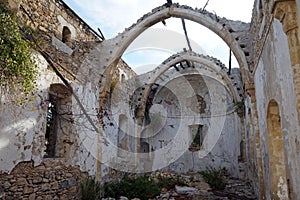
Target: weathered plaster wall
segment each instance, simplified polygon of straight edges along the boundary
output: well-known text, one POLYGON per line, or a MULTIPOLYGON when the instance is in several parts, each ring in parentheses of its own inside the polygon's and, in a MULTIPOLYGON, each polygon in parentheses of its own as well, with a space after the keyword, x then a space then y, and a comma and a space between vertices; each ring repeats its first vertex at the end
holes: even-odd
POLYGON ((283 135, 283 139, 284 149, 282 149, 285 157, 286 171, 290 184, 289 186, 291 194, 290 198, 295 199, 299 199, 299 176, 295 176, 295 174, 299 174, 299 147, 297 146, 299 127, 297 122, 296 103, 293 84, 293 73, 292 71, 286 35, 283 31, 281 23, 277 20, 275 20, 271 26, 269 35, 267 37, 258 65, 255 75, 256 96, 259 122, 260 142, 262 144, 263 168, 265 182, 266 196, 267 199, 271 199, 271 186, 270 167, 269 165, 271 152, 269 151, 268 140, 267 111, 269 102, 273 99, 279 104, 280 114, 281 118, 279 123, 280 123, 283 135))
POLYGON ((244 122, 245 134, 243 144, 245 147, 243 154, 243 158, 242 159, 246 161, 247 167, 246 172, 247 178, 251 180, 253 183, 256 194, 259 194, 259 187, 260 187, 259 183, 258 174, 257 170, 259 166, 258 165, 257 148, 256 143, 259 143, 256 133, 254 128, 256 125, 254 120, 255 118, 253 105, 250 97, 248 95, 245 99, 245 117, 244 122))
MULTIPOLYGON (((248 178, 254 182, 256 191, 261 191, 268 200, 276 195, 283 199, 287 199, 286 188, 290 190, 289 198, 299 200, 300 182, 300 165, 299 124, 290 55, 295 37, 290 40, 290 47, 280 22, 271 15, 274 1, 255 1, 250 32, 249 24, 227 20, 201 9, 194 9, 176 4, 169 8, 159 7, 144 16, 135 24, 113 39, 102 42, 98 35, 60 0, 23 0, 20 5, 17 0, 17 6, 21 5, 18 14, 40 33, 44 44, 43 48, 63 76, 72 83, 75 95, 71 98, 62 100, 63 110, 70 112, 66 118, 70 121, 62 125, 62 129, 57 132, 62 141, 58 141, 58 157, 65 157, 64 163, 80 166, 80 170, 86 171, 90 174, 109 178, 117 174, 114 170, 135 172, 153 170, 165 165, 165 169, 178 172, 199 171, 208 165, 227 167, 233 175, 238 175, 239 165, 246 159, 248 170, 248 178), (175 65, 179 54, 169 58, 153 72, 138 77, 133 79, 134 74, 123 61, 119 62, 119 57, 128 46, 144 28, 170 16, 186 18, 207 26, 225 40, 233 50, 242 70, 244 83, 241 82, 240 73, 233 73, 227 78, 227 68, 215 59, 189 53, 182 55, 186 60, 201 61, 206 59, 215 66, 201 73, 216 79, 206 78, 208 88, 195 87, 191 92, 180 87, 184 85, 191 89, 197 83, 187 84, 187 79, 181 80, 172 74, 168 64, 175 65), (154 80, 149 96, 155 105, 148 105, 149 115, 156 126, 145 123, 140 127, 136 122, 136 111, 143 101, 143 92, 154 80), (282 149, 278 154, 283 158, 287 182, 276 183, 276 170, 271 166, 273 151, 272 142, 279 140, 283 141, 282 149), (197 152, 188 151, 190 140, 188 125, 202 125, 207 138, 203 142, 203 149, 197 152), (274 111, 270 105, 271 99, 278 103, 280 118, 279 124, 283 137, 271 139, 275 133, 270 130, 269 115, 274 119, 274 111), (240 118, 234 108, 234 101, 238 102, 243 101, 245 86, 250 88, 254 78, 255 97, 248 95, 246 99, 245 118, 240 118), (200 113, 195 112, 199 107, 195 106, 195 92, 207 103, 200 113), (68 27, 71 33, 69 41, 63 42, 63 27, 68 27), (156 132, 152 138, 139 140, 133 138, 146 135, 156 132), (161 151, 153 153, 162 146, 167 148, 169 152, 161 151), (137 151, 141 149, 150 152, 145 154, 137 151), (274 193, 274 184, 280 193, 274 193), (181 142, 172 143, 174 137, 181 142), (208 121, 207 114, 213 115, 208 121), (126 154, 127 150, 134 154, 126 154), (262 154, 262 165, 260 158, 262 154)), ((32 102, 21 105, 12 103, 7 96, 1 96, 0 107, 0 172, 11 172, 20 162, 33 161, 34 166, 40 165, 43 161, 45 146, 46 116, 50 85, 61 82, 42 58, 38 83, 38 94, 32 102)), ((6 181, 3 188, 12 194, 13 188, 18 190, 17 196, 22 193, 20 185, 14 186, 15 177, 3 176, 6 181)), ((33 186, 28 175, 26 182, 28 191, 43 189, 47 186, 33 186)), ((186 75, 195 76, 195 71, 190 70, 186 75)), ((299 15, 300 1, 297 0, 297 10, 299 15)), ((188 71, 181 70, 182 75, 188 71)), ((60 182, 66 180, 58 178, 60 182)))
MULTIPOLYGON (((242 135, 241 122, 235 109, 233 95, 237 96, 237 101, 242 101, 243 88, 240 71, 234 68, 229 78, 222 63, 210 57, 203 57, 203 64, 193 62, 193 67, 183 62, 175 67, 175 60, 183 55, 176 54, 165 61, 163 65, 150 72, 116 85, 112 93, 110 104, 104 117, 104 129, 103 133, 110 143, 110 151, 103 151, 102 154, 109 154, 104 164, 110 164, 115 163, 115 169, 136 172, 135 166, 141 171, 150 171, 162 169, 178 172, 198 171, 203 170, 210 165, 214 167, 225 167, 229 169, 230 173, 236 176, 240 175, 238 159, 241 153, 240 146, 242 135), (146 120, 141 130, 141 137, 137 131, 137 109, 141 102, 147 85, 158 76, 148 97, 150 124, 146 120), (203 150, 192 152, 188 150, 192 137, 188 127, 192 125, 202 125, 206 136, 203 142, 203 150), (201 96, 206 103, 203 109, 199 107, 197 96, 201 96), (233 87, 233 93, 229 92, 229 84, 233 87), (163 74, 157 73, 163 69, 167 70, 163 74), (190 80, 184 76, 195 77, 190 80), (208 63, 217 65, 208 67, 208 63), (137 135, 140 140, 134 139, 137 135), (166 68, 169 64, 171 69, 166 68)), ((101 172, 103 176, 109 175, 109 170, 101 172)), ((200 55, 194 55, 197 59, 200 55)))
MULTIPOLYGON (((74 96, 59 100, 60 107, 57 125, 57 138, 56 153, 55 157, 62 157, 66 158, 66 162, 75 165, 79 165, 83 171, 88 171, 91 175, 95 175, 97 170, 96 159, 99 128, 99 95, 98 84, 90 84, 83 87, 81 80, 74 77, 78 69, 88 53, 100 40, 98 34, 94 31, 83 21, 64 3, 58 0, 44 0, 40 1, 24 0, 20 2, 17 14, 33 28, 37 31, 42 50, 47 54, 47 59, 57 68, 59 72, 72 86, 76 95, 74 96), (63 30, 65 26, 72 32, 68 41, 63 41, 63 30)), ((38 165, 43 159, 45 147, 46 119, 47 108, 49 100, 50 85, 56 83, 63 83, 62 82, 43 58, 41 58, 40 69, 40 75, 38 81, 38 95, 34 101, 21 106, 11 104, 4 95, 1 100, 1 111, 0 115, 1 119, 0 152, 1 172, 9 172, 20 162, 34 160, 34 165, 38 165)), ((121 80, 122 74, 128 78, 134 75, 130 68, 122 60, 113 74, 116 76, 118 81, 121 80)), ((55 97, 57 91, 52 91, 55 97)))
POLYGON ((97 153, 97 149, 99 144, 98 143, 99 120, 98 118, 99 104, 98 100, 99 96, 99 90, 93 90, 94 87, 91 85, 86 86, 83 90, 83 86, 79 85, 73 85, 74 91, 79 99, 79 103, 73 95, 72 102, 72 111, 74 120, 73 133, 77 139, 76 143, 72 146, 73 152, 70 162, 74 164, 79 165, 83 171, 88 171, 90 175, 95 175, 97 170, 97 163, 96 159, 98 158, 97 153), (84 112, 88 112, 85 115, 84 112))
MULTIPOLYGON (((148 125, 148 129, 145 133, 145 141, 149 143, 151 149, 155 150, 163 148, 173 141, 177 134, 182 134, 184 143, 183 148, 188 147, 183 151, 183 155, 164 169, 179 173, 194 172, 204 170, 210 166, 217 168, 222 167, 226 167, 232 175, 237 176, 239 171, 238 158, 240 153, 241 131, 241 126, 240 121, 233 107, 233 99, 224 86, 217 81, 204 75, 186 75, 171 80, 164 85, 164 88, 159 90, 153 100, 153 104, 159 107, 160 116, 156 116, 158 111, 153 110, 151 119, 155 122, 152 127, 148 125), (202 125, 203 137, 200 149, 189 148, 194 139, 190 128, 194 125, 202 125), (205 102, 205 106, 196 100, 195 95, 200 95, 205 102), (156 123, 157 118, 164 120, 160 128, 156 127, 161 123, 156 123), (190 85, 193 89, 193 93, 187 94, 190 85), (153 136, 148 138, 147 134, 153 136), (218 120, 218 125, 214 122, 218 120), (177 95, 185 96, 183 98, 177 95), (222 106, 226 106, 225 110, 222 106)), ((167 76, 172 74, 172 72, 165 74, 167 76)), ((160 158, 154 158, 154 160, 160 160, 160 158)), ((172 151, 168 153, 172 155, 172 151)))
MULTIPOLYGON (((40 62, 39 67, 40 74, 37 82, 38 86, 38 90, 33 101, 29 101, 22 105, 13 103, 10 98, 4 98, 5 96, 1 99, 0 127, 1 127, 0 136, 1 140, 0 157, 1 172, 10 172, 19 162, 28 161, 33 161, 35 167, 43 161, 46 147, 45 143, 45 139, 47 119, 47 112, 50 94, 58 95, 59 91, 50 91, 51 84, 57 83, 62 84, 61 80, 52 72, 47 69, 48 63, 39 55, 40 62)), ((65 162, 73 165, 80 166, 82 171, 87 171, 92 175, 96 174, 96 156, 90 152, 97 148, 97 141, 91 135, 97 138, 97 133, 90 124, 82 113, 82 109, 78 107, 77 101, 72 97, 60 100, 57 110, 57 121, 53 127, 57 135, 54 137, 55 141, 55 153, 54 157, 65 158, 65 162)), ((79 92, 79 98, 82 104, 92 105, 96 100, 92 98, 91 93, 85 94, 79 92)), ((99 126, 97 123, 98 119, 96 114, 88 113, 93 116, 93 122, 99 126)), ((98 111, 93 107, 87 109, 96 112, 98 111)))
POLYGON ((43 58, 39 57, 40 61, 39 66, 40 75, 37 81, 38 87, 39 88, 35 96, 34 100, 25 104, 20 104, 21 97, 11 97, 18 102, 14 102, 7 96, 2 96, 0 110, 0 138, 1 143, 0 152, 0 172, 9 172, 20 162, 33 160, 35 166, 40 164, 42 160, 45 142, 46 124, 47 102, 50 83, 59 83, 58 78, 52 73, 47 70, 47 64, 43 58))
MULTIPOLYGON (((61 1, 51 0, 35 1, 25 0, 21 2, 18 15, 37 31, 42 49, 48 54, 47 59, 54 63, 53 64, 66 79, 68 81, 74 80, 77 69, 85 58, 85 54, 100 40, 95 32, 61 1), (67 26, 71 33, 69 41, 63 42, 63 28, 67 26)), ((39 64, 40 70, 40 74, 38 82, 38 95, 34 102, 30 102, 22 106, 9 104, 7 98, 1 101, 6 107, 1 106, 2 110, 1 115, 1 123, 2 131, 1 135, 4 145, 0 152, 1 156, 1 172, 10 172, 19 162, 33 160, 35 166, 41 163, 44 155, 45 145, 46 123, 46 116, 49 100, 50 84, 63 82, 52 72, 52 68, 43 59, 42 64, 39 64)), ((80 165, 82 170, 94 175, 96 170, 94 157, 90 156, 83 143, 86 137, 81 127, 85 127, 86 121, 82 115, 82 110, 77 107, 77 102, 74 97, 60 101, 60 107, 57 125, 56 157, 63 157, 67 159, 66 161, 75 165, 80 165)), ((89 101, 94 101, 90 94, 79 94, 78 99, 84 102, 89 101), (87 95, 87 99, 83 98, 87 95)))

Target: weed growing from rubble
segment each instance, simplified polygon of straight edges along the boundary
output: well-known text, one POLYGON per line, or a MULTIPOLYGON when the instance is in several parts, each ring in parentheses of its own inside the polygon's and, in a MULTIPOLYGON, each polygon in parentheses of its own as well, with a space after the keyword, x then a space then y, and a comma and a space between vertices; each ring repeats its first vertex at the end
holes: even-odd
POLYGON ((141 200, 145 200, 158 196, 160 193, 160 189, 158 185, 155 182, 153 178, 146 175, 139 177, 135 178, 131 178, 127 176, 126 176, 119 182, 105 183, 104 186, 104 197, 108 197, 119 198, 122 196, 125 196, 130 199, 135 198, 140 198, 141 200))
POLYGON ((121 181, 117 182, 105 183, 103 187, 104 191, 104 197, 107 198, 107 197, 118 198, 124 196, 130 199, 134 198, 138 198, 142 200, 147 200, 150 198, 154 198, 160 195, 162 189, 164 188, 168 190, 173 188, 177 185, 183 186, 188 184, 183 180, 181 176, 165 176, 160 174, 154 177, 147 175, 141 176, 133 178, 126 175, 121 181))
POLYGON ((206 170, 199 172, 203 177, 206 182, 213 188, 211 189, 221 190, 225 189, 226 185, 225 180, 225 176, 227 175, 227 171, 226 168, 222 168, 216 169, 212 167, 208 167, 206 170))
POLYGON ((100 200, 101 198, 101 185, 95 178, 91 178, 89 177, 79 186, 81 186, 81 190, 82 200, 100 200))

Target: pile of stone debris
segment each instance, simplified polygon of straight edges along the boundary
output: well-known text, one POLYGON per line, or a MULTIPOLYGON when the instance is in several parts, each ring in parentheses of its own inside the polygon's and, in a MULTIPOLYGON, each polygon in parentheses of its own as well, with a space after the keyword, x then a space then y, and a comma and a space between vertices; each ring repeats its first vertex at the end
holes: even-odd
MULTIPOLYGON (((180 179, 181 178, 186 182, 187 186, 177 186, 169 190, 163 188, 160 195, 155 198, 148 200, 254 200, 259 199, 255 195, 252 187, 249 182, 246 182, 242 180, 230 177, 226 177, 226 186, 224 190, 213 190, 204 180, 200 174, 194 174, 192 175, 180 175, 180 179)), ((167 173, 161 173, 158 175, 168 176, 166 177, 174 176, 172 177, 179 176, 173 174, 167 173)), ((129 200, 128 198, 124 197, 120 197, 119 200, 129 200)), ((113 198, 104 198, 101 200, 116 200, 113 198)), ((138 197, 131 200, 140 200, 138 197)))

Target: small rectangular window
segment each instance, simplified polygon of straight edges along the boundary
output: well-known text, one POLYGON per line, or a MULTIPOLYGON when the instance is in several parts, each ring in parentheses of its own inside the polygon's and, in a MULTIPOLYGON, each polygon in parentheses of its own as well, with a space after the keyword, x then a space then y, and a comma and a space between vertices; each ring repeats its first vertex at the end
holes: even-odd
POLYGON ((203 125, 191 125, 190 127, 189 125, 190 139, 191 137, 190 141, 191 141, 189 149, 191 151, 197 151, 201 149, 202 148, 203 140, 204 140, 203 125))

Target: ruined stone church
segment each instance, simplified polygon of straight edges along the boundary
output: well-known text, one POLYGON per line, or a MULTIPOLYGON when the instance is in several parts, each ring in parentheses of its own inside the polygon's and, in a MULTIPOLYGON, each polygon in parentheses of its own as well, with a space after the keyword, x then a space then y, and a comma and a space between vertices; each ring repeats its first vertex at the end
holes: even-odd
POLYGON ((300 199, 300 34, 298 30, 300 26, 300 0, 255 0, 251 23, 230 20, 204 10, 174 3, 170 5, 166 4, 156 8, 143 16, 135 23, 113 38, 105 40, 102 34, 94 30, 85 22, 62 0, 18 0, 10 1, 2 0, 34 29, 38 31, 44 44, 41 52, 35 52, 39 68, 38 89, 34 100, 22 105, 10 101, 3 95, 0 100, 0 199, 73 199, 80 187, 80 182, 88 176, 94 177, 103 182, 115 179, 122 173, 144 173, 156 171, 166 171, 176 173, 196 173, 209 167, 218 168, 226 168, 231 176, 250 181, 258 199, 300 199), (120 58, 131 43, 148 28, 168 18, 179 18, 193 21, 209 29, 223 39, 237 59, 240 68, 230 68, 215 58, 188 50, 184 50, 173 55, 149 72, 138 75, 120 58))

